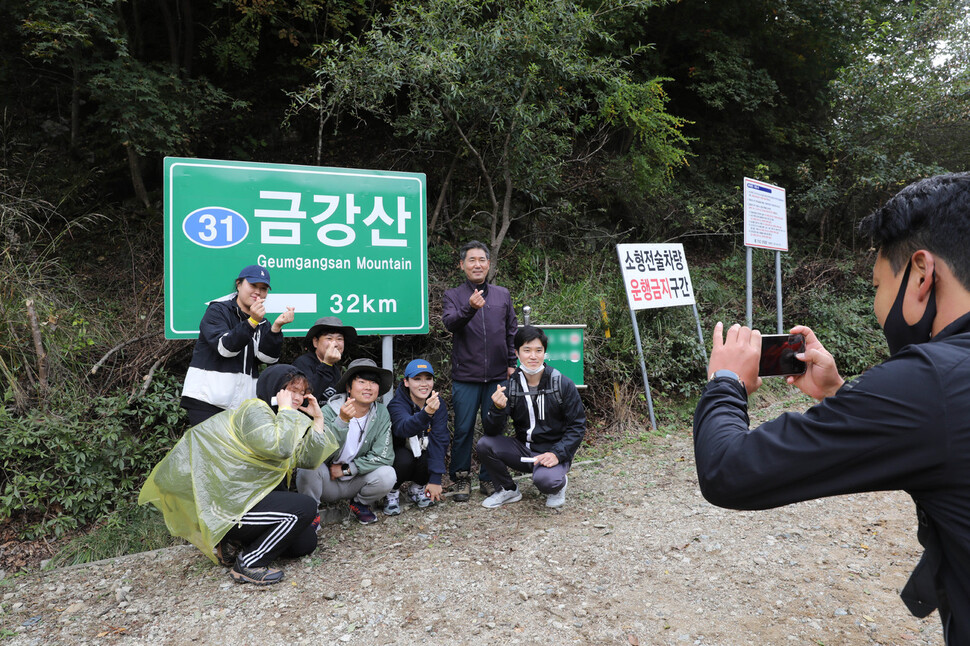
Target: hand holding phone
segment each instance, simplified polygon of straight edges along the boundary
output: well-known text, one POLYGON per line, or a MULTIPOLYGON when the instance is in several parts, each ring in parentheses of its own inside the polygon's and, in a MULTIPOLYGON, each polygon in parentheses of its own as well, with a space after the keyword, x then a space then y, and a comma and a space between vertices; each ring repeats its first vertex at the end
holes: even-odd
POLYGON ((805 335, 806 349, 803 355, 807 365, 805 374, 787 377, 788 383, 795 386, 808 395, 819 401, 836 393, 845 382, 840 375, 833 356, 821 343, 812 329, 806 326, 796 326, 791 329, 791 333, 799 333, 805 335))
POLYGON ((761 353, 758 376, 775 376, 802 375, 806 369, 806 363, 795 358, 795 354, 806 352, 805 337, 801 334, 761 335, 761 353))

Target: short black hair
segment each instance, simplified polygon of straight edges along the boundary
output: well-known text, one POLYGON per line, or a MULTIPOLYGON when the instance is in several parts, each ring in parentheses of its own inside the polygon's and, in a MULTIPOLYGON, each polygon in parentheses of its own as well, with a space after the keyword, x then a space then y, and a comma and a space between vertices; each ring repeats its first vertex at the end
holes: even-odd
POLYGON ((467 252, 472 249, 479 249, 485 252, 486 259, 490 260, 490 250, 485 244, 477 240, 472 240, 461 247, 459 253, 461 262, 465 260, 467 252))
POLYGON ((525 344, 539 338, 544 350, 548 348, 548 338, 542 330, 536 327, 527 325, 518 329, 514 337, 514 348, 517 351, 525 344))
POLYGON ((970 172, 937 175, 912 183, 900 191, 883 206, 862 220, 859 226, 860 233, 868 236, 889 262, 894 274, 898 274, 917 250, 923 249, 937 255, 948 265, 964 288, 970 290, 970 172))
POLYGON ((380 376, 376 372, 368 371, 361 371, 353 375, 353 377, 346 382, 346 391, 349 393, 352 385, 355 380, 359 378, 360 379, 372 382, 380 386, 381 382, 380 376))

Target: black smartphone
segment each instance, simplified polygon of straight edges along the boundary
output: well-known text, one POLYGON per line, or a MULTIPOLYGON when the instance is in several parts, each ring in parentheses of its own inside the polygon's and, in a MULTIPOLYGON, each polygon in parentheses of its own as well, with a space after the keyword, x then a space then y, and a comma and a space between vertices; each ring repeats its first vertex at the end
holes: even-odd
POLYGON ((778 334, 774 335, 762 335, 761 340, 761 353, 758 376, 782 376, 803 374, 806 369, 805 363, 795 358, 795 353, 801 353, 805 351, 805 342, 803 334, 778 334))

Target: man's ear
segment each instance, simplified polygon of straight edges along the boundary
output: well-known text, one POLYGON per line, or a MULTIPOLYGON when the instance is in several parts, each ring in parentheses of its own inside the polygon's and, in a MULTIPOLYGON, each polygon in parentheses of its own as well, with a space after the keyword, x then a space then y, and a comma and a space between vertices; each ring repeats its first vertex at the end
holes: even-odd
POLYGON ((931 252, 924 250, 917 250, 912 257, 912 272, 914 276, 919 282, 917 297, 919 301, 924 301, 928 298, 935 281, 935 258, 931 252))

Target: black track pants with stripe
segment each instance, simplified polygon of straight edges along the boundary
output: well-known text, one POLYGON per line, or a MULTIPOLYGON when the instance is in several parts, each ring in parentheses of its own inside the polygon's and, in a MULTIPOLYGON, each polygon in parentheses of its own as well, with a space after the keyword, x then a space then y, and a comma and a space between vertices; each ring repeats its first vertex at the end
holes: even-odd
POLYGON ((310 526, 317 513, 317 503, 308 496, 290 491, 273 490, 243 516, 240 525, 234 525, 226 535, 227 539, 242 543, 242 548, 237 559, 244 567, 263 567, 279 556, 294 558, 312 553, 318 543, 315 530, 310 526))

